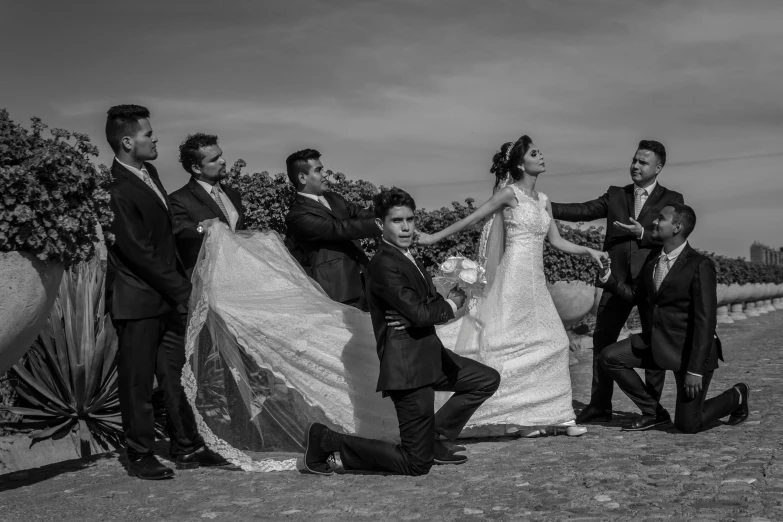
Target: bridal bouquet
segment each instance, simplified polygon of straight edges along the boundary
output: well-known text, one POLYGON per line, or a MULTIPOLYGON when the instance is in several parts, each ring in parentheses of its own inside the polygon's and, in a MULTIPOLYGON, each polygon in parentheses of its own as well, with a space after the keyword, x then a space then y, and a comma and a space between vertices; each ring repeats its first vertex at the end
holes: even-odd
POLYGON ((450 283, 454 284, 472 293, 481 293, 487 282, 486 279, 485 270, 472 260, 459 256, 450 257, 439 266, 439 276, 450 283))

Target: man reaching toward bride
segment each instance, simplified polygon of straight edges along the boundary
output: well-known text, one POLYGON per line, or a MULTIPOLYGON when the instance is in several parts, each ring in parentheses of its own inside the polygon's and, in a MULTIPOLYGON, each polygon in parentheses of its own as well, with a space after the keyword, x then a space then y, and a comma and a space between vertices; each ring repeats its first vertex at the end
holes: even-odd
MULTIPOLYGON (((479 257, 487 272, 488 282, 484 292, 471 303, 462 324, 455 352, 479 360, 499 371, 502 379, 498 392, 478 409, 471 421, 477 425, 539 426, 577 436, 587 431, 575 424, 569 368, 569 340, 546 286, 543 262, 543 243, 546 236, 554 249, 575 255, 590 256, 600 268, 608 257, 606 253, 571 243, 560 236, 548 197, 535 189, 537 178, 546 170, 543 155, 527 135, 505 144, 494 157, 490 172, 495 173, 494 195, 469 216, 432 235, 420 234, 419 245, 431 245, 488 217, 493 218, 483 229, 479 257)), ((528 437, 544 430, 534 430, 528 437)))

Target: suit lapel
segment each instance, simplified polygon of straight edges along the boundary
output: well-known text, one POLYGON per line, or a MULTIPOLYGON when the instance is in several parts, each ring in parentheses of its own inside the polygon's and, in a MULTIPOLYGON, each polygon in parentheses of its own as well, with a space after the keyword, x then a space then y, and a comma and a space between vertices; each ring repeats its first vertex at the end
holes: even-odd
POLYGON ((670 268, 656 293, 656 296, 660 295, 665 289, 669 282, 678 275, 677 274, 682 268, 690 254, 690 245, 687 245, 679 255, 674 263, 670 268))
POLYGON ((243 228, 243 223, 244 215, 243 208, 241 200, 241 196, 238 191, 233 190, 229 191, 225 190, 225 187, 222 187, 224 192, 232 203, 238 215, 238 217, 236 225, 236 229, 239 230, 243 228))
POLYGON ((626 199, 628 214, 630 218, 634 217, 634 194, 635 186, 632 184, 625 187, 626 199))
POLYGON ((432 283, 424 274, 423 268, 417 260, 415 266, 400 250, 381 239, 381 247, 394 257, 404 266, 406 271, 416 280, 422 283, 426 289, 426 292, 429 293, 432 283))
POLYGON ((189 188, 196 198, 200 201, 222 222, 230 226, 227 220, 229 216, 225 216, 215 201, 207 191, 195 180, 192 177, 188 184, 189 188))
MULTIPOLYGON (((130 171, 116 161, 115 161, 112 169, 115 173, 119 173, 125 177, 131 184, 153 199, 166 213, 171 220, 171 215, 168 208, 169 203, 167 199, 165 203, 158 194, 134 173, 130 171)), ((157 177, 150 175, 150 178, 158 189, 165 200, 166 194, 165 190, 160 183, 157 177)))
POLYGON ((648 197, 643 206, 637 219, 637 221, 641 219, 645 213, 647 213, 650 209, 654 208, 662 196, 664 192, 664 190, 658 182, 655 188, 652 193, 648 197))
MULTIPOLYGON (((338 217, 333 210, 331 210, 320 202, 304 196, 297 196, 300 203, 301 204, 309 208, 321 211, 335 218, 339 218, 338 217)), ((328 202, 332 205, 331 201, 328 202)))

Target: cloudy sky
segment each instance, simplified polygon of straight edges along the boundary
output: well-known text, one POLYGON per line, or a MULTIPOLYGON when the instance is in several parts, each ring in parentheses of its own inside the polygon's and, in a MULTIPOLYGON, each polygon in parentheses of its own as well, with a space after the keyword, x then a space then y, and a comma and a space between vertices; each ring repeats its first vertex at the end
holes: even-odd
POLYGON ((188 181, 176 159, 177 147, 189 132, 217 133, 228 160, 246 159, 250 171, 282 172, 286 155, 306 146, 322 150, 326 167, 377 183, 404 187, 429 209, 471 196, 482 202, 491 192, 490 158, 502 143, 528 133, 545 154, 548 168, 536 187, 558 201, 583 201, 600 196, 608 185, 629 183, 627 167, 639 139, 658 139, 666 144, 670 159, 659 181, 683 194, 701 219, 692 241, 698 247, 732 256, 746 256, 752 240, 783 247, 783 94, 783 4, 778 0, 550 0, 222 1, 48 2, 3 0, 0 27, 0 102, 18 122, 38 115, 49 125, 88 133, 101 148, 103 163, 112 159, 102 134, 106 108, 118 103, 138 103, 150 107, 159 144, 158 168, 169 191, 188 181))

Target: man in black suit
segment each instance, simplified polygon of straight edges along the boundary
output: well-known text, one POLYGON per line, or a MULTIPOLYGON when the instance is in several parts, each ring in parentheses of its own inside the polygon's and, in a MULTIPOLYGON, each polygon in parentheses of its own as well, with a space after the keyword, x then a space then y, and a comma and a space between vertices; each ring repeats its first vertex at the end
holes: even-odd
POLYGON ((358 240, 381 235, 374 222, 373 212, 346 201, 341 195, 327 191, 324 168, 320 160, 321 154, 314 149, 306 149, 290 155, 286 161, 288 177, 298 193, 285 219, 287 227, 286 244, 292 254, 303 267, 308 275, 318 282, 331 299, 368 312, 365 295, 363 270, 369 261, 358 240))
POLYGON ((415 476, 427 474, 433 464, 458 464, 467 460, 467 456, 454 454, 438 439, 442 436, 449 440, 456 439, 476 409, 496 391, 500 382, 500 376, 497 371, 473 360, 462 357, 445 348, 436 333, 435 326, 454 318, 455 311, 464 305, 465 293, 458 289, 452 290, 447 300, 438 294, 432 281, 423 266, 409 251, 415 229, 415 202, 406 192, 395 188, 377 194, 373 201, 378 226, 383 232, 383 241, 368 267, 368 297, 380 364, 377 390, 392 399, 397 412, 401 441, 398 445, 337 433, 320 424, 312 424, 307 429, 305 443, 305 466, 311 473, 332 474, 327 460, 337 451, 346 470, 380 471, 415 476), (434 411, 434 391, 453 391, 453 395, 438 411, 434 411), (387 310, 396 310, 408 328, 391 326, 387 318, 387 310))
MULTIPOLYGON (((643 140, 639 144, 630 167, 630 173, 633 183, 622 187, 611 186, 601 198, 579 204, 552 203, 553 218, 561 220, 579 222, 607 218, 607 227, 603 249, 609 253, 613 272, 617 278, 624 282, 633 284, 652 249, 660 248, 660 242, 652 234, 653 222, 657 215, 656 211, 664 206, 683 202, 683 195, 659 185, 657 178, 666 163, 666 151, 663 145, 657 141, 643 140)), ((602 373, 597 361, 603 349, 616 341, 631 312, 633 305, 618 297, 610 290, 604 289, 599 305, 593 337, 593 377, 590 402, 578 415, 576 421, 580 423, 612 421, 613 381, 602 373)), ((659 397, 662 392, 665 378, 665 371, 647 370, 646 383, 659 397)))
POLYGON ((151 401, 155 376, 165 395, 170 452, 179 470, 204 466, 227 465, 227 461, 207 448, 197 430, 195 419, 181 384, 182 369, 185 363, 184 345, 186 309, 192 288, 176 251, 169 201, 155 169, 149 162, 157 158, 157 140, 150 125, 148 109, 134 105, 121 105, 109 109, 106 125, 106 137, 115 154, 112 170, 113 180, 109 189, 114 220, 108 231, 114 235, 114 242, 108 246, 106 285, 107 308, 118 335, 118 392, 130 474, 143 479, 161 479, 173 476, 173 471, 159 462, 153 453, 155 440, 154 413, 151 401))
POLYGON ((748 385, 741 383, 713 398, 705 401, 714 370, 718 367, 718 359, 723 360, 720 340, 716 336, 716 276, 714 262, 688 245, 687 238, 695 227, 696 217, 691 208, 681 203, 663 207, 654 223, 652 235, 663 242, 663 251, 650 258, 642 269, 637 285, 630 285, 617 277, 613 267, 599 281, 616 296, 639 307, 643 331, 604 349, 598 359, 601 366, 642 411, 642 415, 626 430, 639 431, 670 422, 670 415, 660 404, 657 392, 644 384, 634 369, 669 370, 674 371, 677 387, 674 427, 686 433, 696 433, 711 422, 731 414, 728 424, 734 425, 743 422, 748 416, 748 385))
POLYGON ((198 133, 189 136, 180 146, 180 162, 191 177, 187 184, 170 195, 171 208, 178 251, 182 259, 189 279, 196 263, 206 229, 212 224, 219 221, 229 226, 232 231, 244 230, 244 210, 239 192, 233 188, 220 183, 227 175, 226 163, 223 157, 223 152, 219 145, 217 136, 198 133))

